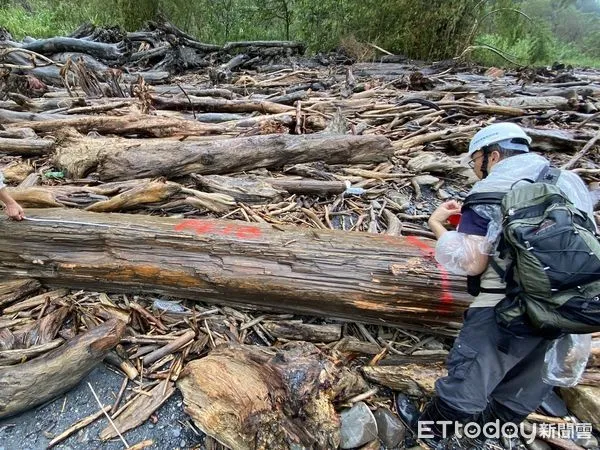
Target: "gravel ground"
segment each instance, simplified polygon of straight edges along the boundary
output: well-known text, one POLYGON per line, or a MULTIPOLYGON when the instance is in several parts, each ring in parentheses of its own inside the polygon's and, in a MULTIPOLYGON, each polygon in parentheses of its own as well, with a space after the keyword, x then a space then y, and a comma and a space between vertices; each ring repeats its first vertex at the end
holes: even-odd
MULTIPOLYGON (((0 450, 32 450, 45 449, 52 438, 82 419, 98 411, 99 407, 87 383, 91 383, 100 400, 105 404, 112 405, 121 385, 123 378, 101 364, 73 389, 50 402, 16 416, 0 421, 0 450)), ((184 413, 182 395, 177 391, 155 414, 159 420, 154 424, 149 420, 142 425, 124 434, 124 438, 130 446, 147 439, 152 439, 154 444, 147 448, 154 449, 169 450, 195 448, 202 449, 203 438, 200 432, 190 427, 191 419, 184 413)), ((100 450, 125 449, 124 445, 120 439, 104 442, 99 440, 99 433, 108 423, 107 418, 102 418, 72 435, 54 448, 65 450, 75 449, 100 450)))

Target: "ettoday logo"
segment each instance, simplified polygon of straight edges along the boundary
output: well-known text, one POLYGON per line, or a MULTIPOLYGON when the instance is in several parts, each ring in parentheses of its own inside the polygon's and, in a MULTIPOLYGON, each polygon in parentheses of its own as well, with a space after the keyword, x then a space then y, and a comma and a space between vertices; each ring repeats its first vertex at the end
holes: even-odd
POLYGON ((530 425, 525 423, 517 424, 509 422, 501 424, 499 420, 482 424, 475 422, 466 423, 449 421, 418 421, 417 438, 430 439, 435 437, 431 427, 435 424, 435 428, 442 431, 442 438, 448 438, 454 435, 459 438, 466 437, 472 439, 494 439, 519 437, 528 444, 532 443, 536 437, 558 437, 564 439, 591 438, 592 425, 588 423, 568 423, 552 424, 544 423, 540 424, 534 423, 530 425))

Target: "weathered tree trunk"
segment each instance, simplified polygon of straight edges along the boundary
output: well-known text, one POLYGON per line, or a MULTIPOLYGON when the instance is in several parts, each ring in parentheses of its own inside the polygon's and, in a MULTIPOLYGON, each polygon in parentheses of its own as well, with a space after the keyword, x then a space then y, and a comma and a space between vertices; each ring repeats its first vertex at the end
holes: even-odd
POLYGON ((71 127, 84 134, 93 130, 101 134, 135 135, 155 137, 161 137, 177 135, 192 136, 198 136, 219 133, 226 131, 222 126, 202 123, 194 121, 175 118, 161 117, 144 115, 106 116, 72 116, 64 118, 56 118, 49 114, 28 114, 29 118, 18 119, 18 113, 3 111, 0 121, 8 122, 5 118, 12 117, 15 125, 7 126, 6 129, 28 127, 37 132, 44 133, 53 132, 61 128, 71 127), (31 120, 31 122, 23 122, 19 120, 31 120))
POLYGON ((347 189, 346 183, 342 181, 326 181, 307 179, 296 180, 292 179, 283 179, 276 178, 264 180, 276 188, 281 189, 291 193, 314 195, 326 195, 339 194, 343 192, 347 189))
POLYGON ((314 345, 299 342, 278 351, 274 356, 255 347, 247 346, 224 348, 214 351, 206 357, 188 363, 181 375, 177 384, 183 394, 186 411, 201 430, 231 448, 242 450, 268 448, 277 449, 300 448, 338 448, 340 439, 339 420, 332 403, 339 394, 351 396, 363 392, 366 386, 363 380, 327 359, 314 345))
POLYGON ((17 365, 0 368, 0 418, 11 416, 40 404, 70 389, 91 371, 97 364, 101 362, 107 352, 118 343, 125 329, 125 323, 113 319, 74 338, 58 348, 32 361, 17 365))
POLYGON ((68 207, 79 207, 95 212, 104 212, 123 211, 129 209, 142 207, 148 204, 153 204, 165 201, 178 192, 182 187, 176 183, 159 180, 140 179, 127 183, 122 183, 122 188, 116 189, 111 189, 112 183, 93 187, 65 185, 61 186, 38 186, 11 188, 6 188, 13 198, 24 207, 37 208, 68 207))
POLYGON ((203 189, 209 192, 225 194, 231 196, 237 201, 247 203, 256 203, 275 202, 281 200, 283 191, 276 189, 265 179, 236 178, 218 175, 210 175, 204 176, 197 174, 191 174, 192 176, 203 189))
POLYGON ((93 170, 98 173, 102 180, 122 180, 162 176, 170 178, 196 173, 201 174, 221 174, 261 168, 278 168, 288 164, 321 160, 331 164, 353 164, 386 161, 395 151, 387 138, 379 136, 362 136, 315 134, 301 136, 273 134, 267 135, 199 142, 112 140, 82 139, 67 143, 57 151, 56 164, 78 178, 93 170))
POLYGON ((151 97, 153 104, 161 109, 190 110, 205 112, 243 113, 250 112, 259 112, 263 114, 275 114, 295 111, 294 107, 282 105, 274 102, 254 100, 237 100, 217 99, 210 97, 197 97, 189 94, 186 96, 166 97, 156 96, 151 97))
POLYGON ((413 236, 397 237, 364 233, 277 227, 224 220, 185 220, 135 215, 101 214, 72 210, 27 210, 28 219, 22 224, 0 219, 0 276, 27 276, 39 279, 51 285, 112 291, 163 293, 196 300, 252 305, 258 308, 305 313, 385 324, 399 324, 420 329, 422 325, 434 325, 430 331, 441 334, 459 326, 463 310, 469 303, 462 277, 451 275, 436 263, 432 254, 432 241, 413 236))
POLYGON ((0 138, 0 151, 13 155, 34 156, 42 155, 51 152, 54 147, 54 142, 50 140, 36 139, 22 139, 0 138))
POLYGON ((583 146, 593 135, 581 132, 575 132, 559 129, 542 129, 524 128, 525 132, 533 139, 532 148, 537 151, 556 151, 573 152, 583 146))
POLYGON ((291 340, 298 340, 312 342, 321 342, 326 343, 340 341, 342 334, 342 328, 340 324, 325 324, 321 325, 313 324, 306 324, 299 321, 265 321, 261 323, 270 335, 276 338, 281 338, 291 340))
POLYGON ((202 88, 192 85, 186 84, 176 85, 177 86, 169 85, 155 86, 153 89, 154 93, 158 95, 178 95, 182 93, 182 89, 186 94, 200 97, 217 97, 231 100, 234 96, 233 92, 227 89, 221 88, 202 88))
POLYGON ((105 60, 115 60, 123 56, 116 44, 109 44, 80 39, 64 37, 55 37, 41 40, 36 40, 25 44, 21 47, 41 54, 50 55, 61 52, 80 52, 105 60))
POLYGON ((555 109, 564 110, 568 108, 568 101, 566 98, 558 96, 542 96, 530 97, 523 96, 521 97, 501 97, 489 99, 487 103, 507 107, 530 109, 555 109))

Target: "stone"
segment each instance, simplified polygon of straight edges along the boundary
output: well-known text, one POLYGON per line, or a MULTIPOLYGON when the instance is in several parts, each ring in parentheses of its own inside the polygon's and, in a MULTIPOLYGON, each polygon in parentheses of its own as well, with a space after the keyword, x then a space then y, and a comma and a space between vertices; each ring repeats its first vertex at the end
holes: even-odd
POLYGON ((404 441, 406 433, 406 427, 393 412, 386 408, 378 408, 373 414, 376 420, 379 438, 384 445, 389 448, 399 447, 404 441))
POLYGON ((580 385, 570 388, 561 388, 560 393, 570 411, 582 422, 591 423, 596 430, 600 430, 600 387, 580 385))
POLYGON ((368 443, 378 438, 378 432, 376 420, 373 414, 367 405, 363 402, 358 402, 352 408, 341 411, 340 444, 340 448, 345 449, 349 449, 359 447, 368 443))

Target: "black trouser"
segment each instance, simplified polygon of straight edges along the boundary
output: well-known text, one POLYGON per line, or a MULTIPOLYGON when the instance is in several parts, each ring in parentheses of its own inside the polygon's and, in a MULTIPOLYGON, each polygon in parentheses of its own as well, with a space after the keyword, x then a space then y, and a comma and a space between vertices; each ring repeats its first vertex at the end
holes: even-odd
POLYGON ((507 340, 505 332, 497 325, 493 306, 481 308, 469 308, 466 313, 463 327, 448 357, 448 376, 438 379, 435 386, 438 399, 442 402, 446 411, 451 411, 454 417, 446 419, 463 420, 475 416, 491 404, 499 417, 505 422, 519 422, 527 415, 537 409, 552 388, 541 380, 545 353, 550 341, 536 336, 512 336, 507 340))

